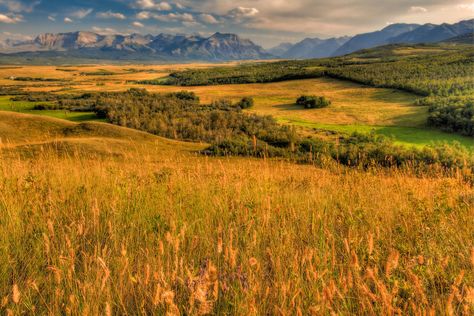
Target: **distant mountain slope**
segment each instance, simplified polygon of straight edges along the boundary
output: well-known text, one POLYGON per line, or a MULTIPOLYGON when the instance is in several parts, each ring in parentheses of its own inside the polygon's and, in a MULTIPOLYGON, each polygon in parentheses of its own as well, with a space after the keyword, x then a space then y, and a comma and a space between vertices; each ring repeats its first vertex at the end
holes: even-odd
POLYGON ((267 52, 277 57, 280 57, 284 55, 293 45, 292 43, 282 43, 270 49, 267 49, 267 52))
POLYGON ((471 44, 474 44, 474 32, 470 32, 468 33, 444 40, 441 42, 450 43, 471 44))
POLYGON ((238 35, 217 33, 209 37, 203 37, 195 35, 177 35, 161 34, 157 36, 136 34, 128 35, 102 35, 91 32, 71 32, 54 34, 48 33, 37 36, 34 40, 15 43, 9 45, 5 41, 1 46, 0 52, 22 56, 41 57, 62 57, 66 55, 77 58, 108 59, 155 60, 207 60, 211 61, 228 60, 263 59, 272 58, 271 54, 265 52, 263 48, 246 39, 241 39, 238 35))
POLYGON ((428 24, 423 25, 412 31, 404 33, 390 39, 389 42, 392 43, 432 43, 441 41, 461 35, 474 31, 474 19, 469 21, 462 21, 458 23, 450 25, 445 23, 440 25, 428 24))
POLYGON ((355 36, 339 48, 333 55, 338 56, 347 54, 363 49, 370 48, 383 45, 390 43, 389 39, 399 35, 407 32, 412 31, 419 27, 419 24, 392 24, 381 30, 369 33, 361 34, 355 36))
POLYGON ((338 49, 350 39, 349 37, 341 37, 339 38, 332 38, 323 40, 318 38, 310 39, 312 38, 307 38, 300 42, 294 45, 281 55, 281 57, 294 59, 317 58, 329 57, 338 49))
POLYGON ((420 25, 414 24, 393 24, 379 31, 356 35, 335 52, 332 56, 338 56, 348 54, 360 50, 388 44, 411 43, 411 44, 424 43, 432 43, 441 41, 474 31, 474 19, 463 21, 453 24, 443 24, 439 25, 431 24, 420 25))

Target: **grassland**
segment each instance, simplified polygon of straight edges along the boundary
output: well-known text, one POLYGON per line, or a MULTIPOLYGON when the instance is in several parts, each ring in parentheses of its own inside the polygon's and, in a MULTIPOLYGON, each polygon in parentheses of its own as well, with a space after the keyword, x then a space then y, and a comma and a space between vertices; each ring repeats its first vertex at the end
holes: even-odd
MULTIPOLYGON (((326 78, 315 79, 288 81, 275 83, 187 87, 186 90, 193 91, 206 103, 222 98, 236 101, 245 96, 253 96, 256 105, 251 111, 260 114, 271 115, 283 122, 291 122, 298 126, 323 129, 341 132, 362 131, 373 131, 379 134, 392 136, 400 144, 421 147, 438 141, 451 143, 455 141, 471 148, 473 143, 471 138, 426 129, 426 121, 429 108, 413 105, 418 97, 412 94, 391 89, 373 88, 350 82, 326 78), (312 94, 324 96, 333 102, 331 107, 325 109, 305 110, 294 105, 296 98, 303 94, 312 94)), ((123 91, 132 87, 145 88, 152 92, 173 92, 182 90, 183 87, 139 85, 131 83, 138 80, 149 80, 159 77, 165 77, 170 73, 178 70, 207 68, 216 65, 202 64, 185 65, 152 66, 144 65, 106 65, 63 67, 43 66, 26 66, 18 68, 0 68, 0 83, 23 86, 27 91, 55 91, 59 93, 76 93, 102 91, 123 91), (11 76, 49 77, 64 80, 67 84, 47 83, 18 82, 7 79, 11 76), (99 75, 84 75, 85 73, 99 75)), ((42 114, 74 121, 95 120, 93 113, 85 113, 58 111, 31 111, 32 104, 14 103, 16 108, 32 114, 42 114)), ((6 97, 0 97, 0 110, 11 110, 11 104, 6 97)))
POLYGON ((15 112, 38 115, 57 118, 75 122, 90 121, 101 121, 97 117, 95 113, 91 112, 76 112, 61 110, 34 110, 34 106, 44 104, 48 102, 11 101, 11 96, 0 96, 0 111, 8 111, 15 112))
POLYGON ((312 129, 316 131, 333 131, 348 135, 355 133, 367 134, 372 133, 385 136, 393 139, 395 144, 412 147, 421 148, 427 145, 433 145, 445 143, 458 143, 474 153, 474 139, 471 137, 466 137, 454 134, 448 134, 432 128, 397 126, 382 126, 351 124, 347 125, 341 124, 332 124, 316 123, 295 118, 288 117, 277 120, 283 124, 289 124, 302 127, 306 129, 312 129))
POLYGON ((273 160, 233 158, 212 158, 193 155, 202 146, 167 140, 147 134, 102 123, 77 123, 22 113, 0 112, 0 213, 0 278, 1 314, 107 314, 186 314, 193 315, 216 314, 257 315, 271 314, 312 315, 341 314, 472 314, 474 307, 474 189, 460 177, 416 176, 409 171, 391 170, 357 171, 330 165, 325 169, 273 160))

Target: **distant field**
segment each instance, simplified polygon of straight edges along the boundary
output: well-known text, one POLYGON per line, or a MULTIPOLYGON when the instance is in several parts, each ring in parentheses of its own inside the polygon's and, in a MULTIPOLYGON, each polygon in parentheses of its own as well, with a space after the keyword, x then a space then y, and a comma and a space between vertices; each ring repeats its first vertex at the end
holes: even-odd
POLYGON ((45 102, 12 101, 10 100, 11 96, 0 96, 0 111, 7 111, 18 112, 28 114, 33 114, 52 117, 76 122, 87 121, 102 121, 92 112, 73 112, 61 110, 34 110, 34 106, 40 104, 45 104, 45 102))
POLYGON ((456 142, 464 146, 474 152, 474 139, 470 137, 447 133, 434 129, 416 127, 394 126, 384 126, 362 125, 355 124, 349 125, 328 124, 320 123, 315 123, 308 121, 301 120, 297 118, 282 118, 277 121, 286 124, 290 124, 307 128, 321 130, 334 131, 347 134, 351 134, 355 132, 362 133, 373 133, 393 138, 396 144, 417 147, 419 148, 428 145, 447 142, 449 143, 456 142))
MULTIPOLYGON (((0 84, 21 86, 30 91, 54 91, 58 93, 74 93, 102 91, 122 91, 133 87, 146 89, 153 92, 169 92, 187 90, 195 92, 204 104, 222 98, 230 99, 236 101, 245 96, 252 96, 255 101, 255 107, 249 111, 260 114, 271 115, 282 121, 311 129, 315 128, 346 133, 355 131, 364 132, 372 132, 393 137, 397 143, 405 145, 423 146, 436 142, 449 142, 456 141, 468 147, 474 146, 473 139, 426 128, 427 107, 414 106, 414 102, 418 97, 412 94, 391 89, 373 88, 350 82, 326 78, 289 81, 274 83, 190 87, 139 85, 129 82, 135 80, 154 79, 167 76, 171 72, 179 70, 212 67, 216 64, 182 64, 180 65, 91 65, 64 67, 46 66, 0 67, 0 84), (327 97, 333 103, 329 108, 314 110, 307 110, 294 105, 296 98, 303 94, 313 94, 327 97), (53 82, 27 82, 10 80, 10 77, 25 77, 48 78, 65 80, 60 84, 53 82)), ((0 110, 15 111, 44 115, 75 121, 96 120, 94 113, 85 113, 58 111, 35 111, 31 109, 36 103, 26 102, 11 102, 8 97, 0 97, 0 110)), ((223 65, 235 65, 235 62, 223 65)))

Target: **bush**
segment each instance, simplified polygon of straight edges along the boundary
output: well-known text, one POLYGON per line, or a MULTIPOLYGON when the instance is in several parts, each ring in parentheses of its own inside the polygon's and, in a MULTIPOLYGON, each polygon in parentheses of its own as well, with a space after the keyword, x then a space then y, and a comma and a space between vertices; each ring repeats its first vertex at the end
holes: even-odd
POLYGON ((45 110, 48 108, 43 104, 38 104, 39 105, 35 105, 33 108, 33 110, 45 110))
POLYGON ((303 106, 308 109, 319 108, 323 108, 328 106, 332 103, 329 100, 322 96, 306 96, 304 95, 298 98, 296 103, 303 106))
POLYGON ((179 92, 171 93, 170 96, 173 96, 181 100, 194 101, 199 102, 200 99, 199 98, 194 92, 185 91, 181 91, 179 92))
POLYGON ((249 97, 245 97, 236 104, 236 105, 242 109, 247 109, 253 107, 254 103, 254 102, 253 98, 249 97))

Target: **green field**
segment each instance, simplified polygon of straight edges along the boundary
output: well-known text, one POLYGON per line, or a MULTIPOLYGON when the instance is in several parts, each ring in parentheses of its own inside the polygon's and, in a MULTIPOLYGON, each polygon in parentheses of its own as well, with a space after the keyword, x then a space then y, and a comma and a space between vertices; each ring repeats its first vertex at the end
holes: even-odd
POLYGON ((0 111, 10 111, 23 113, 28 114, 33 114, 40 115, 62 119, 75 122, 90 121, 104 121, 98 118, 94 112, 74 112, 62 110, 34 110, 35 105, 43 104, 47 104, 47 102, 40 102, 18 101, 11 101, 11 96, 0 96, 0 111))
POLYGON ((360 133, 373 133, 386 136, 392 138, 395 144, 407 146, 411 146, 420 148, 429 145, 444 143, 452 143, 456 142, 462 145, 468 149, 474 152, 474 138, 443 132, 435 129, 416 127, 394 126, 385 126, 363 125, 353 124, 349 125, 331 124, 317 123, 289 117, 277 119, 279 122, 285 124, 290 124, 307 128, 328 131, 333 131, 345 134, 351 134, 355 132, 360 133))

